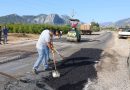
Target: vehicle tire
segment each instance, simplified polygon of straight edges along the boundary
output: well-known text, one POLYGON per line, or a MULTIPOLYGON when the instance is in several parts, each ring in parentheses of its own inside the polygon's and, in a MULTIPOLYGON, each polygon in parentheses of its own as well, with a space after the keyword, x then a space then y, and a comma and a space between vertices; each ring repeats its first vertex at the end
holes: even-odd
POLYGON ((121 39, 123 38, 119 36, 118 38, 121 39))
POLYGON ((80 42, 81 40, 81 35, 77 38, 77 42, 80 42))

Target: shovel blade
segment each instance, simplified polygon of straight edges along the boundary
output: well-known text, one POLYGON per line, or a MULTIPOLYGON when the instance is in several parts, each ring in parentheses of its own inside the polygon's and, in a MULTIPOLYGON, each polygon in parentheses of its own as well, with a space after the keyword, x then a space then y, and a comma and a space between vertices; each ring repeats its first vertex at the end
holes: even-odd
POLYGON ((60 73, 56 70, 55 69, 52 73, 53 78, 55 78, 60 77, 60 73))

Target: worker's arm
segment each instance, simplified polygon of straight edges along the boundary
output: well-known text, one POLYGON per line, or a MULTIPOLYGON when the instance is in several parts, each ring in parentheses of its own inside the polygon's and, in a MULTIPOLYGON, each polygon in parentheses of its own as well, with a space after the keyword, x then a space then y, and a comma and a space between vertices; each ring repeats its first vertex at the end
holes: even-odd
POLYGON ((49 48, 50 49, 52 50, 53 48, 53 46, 51 42, 48 42, 47 45, 49 48))
POLYGON ((53 44, 52 42, 48 42, 47 45, 51 51, 53 53, 54 53, 54 49, 53 44))
POLYGON ((54 53, 53 42, 53 36, 51 35, 50 34, 48 39, 47 37, 47 41, 50 41, 46 43, 48 44, 47 45, 52 52, 53 53, 54 53))

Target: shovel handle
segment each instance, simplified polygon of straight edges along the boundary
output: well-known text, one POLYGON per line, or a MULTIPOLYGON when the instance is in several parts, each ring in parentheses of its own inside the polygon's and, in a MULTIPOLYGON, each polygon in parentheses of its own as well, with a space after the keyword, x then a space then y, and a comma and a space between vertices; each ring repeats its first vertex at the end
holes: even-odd
POLYGON ((55 69, 56 70, 57 70, 56 66, 56 62, 55 58, 54 53, 52 53, 53 57, 53 61, 55 69))
POLYGON ((60 55, 63 60, 64 58, 64 56, 59 53, 56 49, 55 47, 54 49, 58 55, 60 55))

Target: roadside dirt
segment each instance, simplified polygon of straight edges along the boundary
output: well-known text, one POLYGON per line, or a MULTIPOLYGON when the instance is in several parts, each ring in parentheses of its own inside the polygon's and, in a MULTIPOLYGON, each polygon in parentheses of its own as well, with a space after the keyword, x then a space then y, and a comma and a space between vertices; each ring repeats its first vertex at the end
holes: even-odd
POLYGON ((39 35, 33 34, 22 34, 10 33, 8 37, 8 43, 16 43, 20 41, 29 40, 33 40, 38 39, 39 35))
MULTIPOLYGON (((38 39, 39 35, 36 35, 36 34, 25 34, 24 36, 23 34, 9 33, 9 35, 8 35, 8 44, 4 44, 2 43, 2 45, 0 45, 0 53, 4 51, 4 52, 8 52, 8 50, 13 50, 13 47, 15 49, 17 46, 24 46, 24 44, 28 44, 29 45, 29 44, 32 44, 34 42, 37 41, 37 39, 38 39), (6 49, 7 51, 5 51, 6 49), (15 48, 14 47, 15 47, 15 48)), ((21 49, 22 49, 22 48, 21 49)))
POLYGON ((35 49, 35 43, 37 39, 39 36, 40 35, 32 34, 25 34, 25 35, 23 34, 9 33, 8 40, 8 44, 4 44, 0 45, 0 64, 4 62, 7 62, 11 60, 9 59, 16 59, 24 56, 25 57, 27 56, 36 53, 33 51, 37 51, 35 49), (23 45, 25 44, 26 46, 23 45))
POLYGON ((114 33, 114 43, 111 44, 112 47, 107 48, 102 55, 101 61, 97 64, 95 65, 97 72, 97 80, 92 80, 94 81, 88 80, 88 83, 85 85, 84 90, 130 90, 130 81, 128 69, 127 64, 127 60, 129 53, 129 48, 130 44, 128 39, 118 39, 117 33, 114 33))

